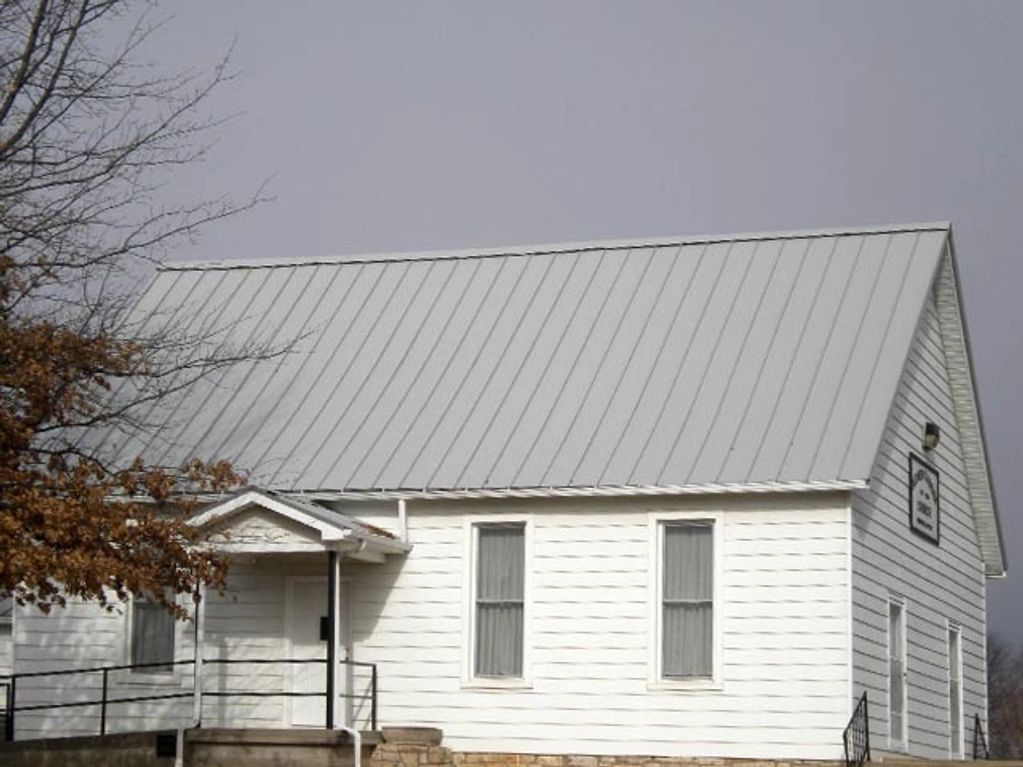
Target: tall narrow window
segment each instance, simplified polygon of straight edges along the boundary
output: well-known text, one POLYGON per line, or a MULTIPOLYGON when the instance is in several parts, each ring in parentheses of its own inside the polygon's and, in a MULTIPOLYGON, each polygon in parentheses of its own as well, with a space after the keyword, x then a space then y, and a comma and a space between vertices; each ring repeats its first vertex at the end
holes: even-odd
POLYGON ((952 756, 959 757, 963 754, 962 699, 962 668, 961 637, 960 628, 955 625, 949 625, 948 634, 949 705, 950 739, 950 752, 952 756))
POLYGON ((477 677, 499 677, 518 678, 523 676, 525 529, 523 524, 498 524, 477 526, 477 547, 475 613, 475 659, 474 672, 477 677))
MULTIPOLYGON (((130 648, 130 664, 171 663, 174 659, 175 618, 161 605, 138 595, 133 599, 132 610, 130 648)), ((171 673, 172 667, 168 665, 138 669, 138 673, 171 673)))
POLYGON ((888 629, 889 664, 889 733, 891 749, 906 750, 906 701, 907 697, 906 672, 905 621, 905 608, 902 603, 894 600, 889 602, 888 629))
POLYGON ((688 679, 711 678, 713 674, 713 523, 708 521, 665 523, 663 527, 662 603, 662 676, 671 679, 688 679))

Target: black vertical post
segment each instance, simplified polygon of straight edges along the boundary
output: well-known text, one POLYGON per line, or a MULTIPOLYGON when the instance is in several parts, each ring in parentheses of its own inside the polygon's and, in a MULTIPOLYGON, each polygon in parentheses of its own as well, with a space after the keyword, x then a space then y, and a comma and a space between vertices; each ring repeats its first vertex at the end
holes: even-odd
POLYGON ((377 728, 377 703, 378 699, 377 680, 377 665, 374 663, 371 668, 372 677, 371 678, 372 682, 371 687, 371 729, 376 732, 377 728))
POLYGON ((107 709, 108 683, 108 669, 104 668, 102 672, 102 688, 101 707, 100 730, 100 735, 104 736, 106 731, 107 709))
POLYGON ((9 686, 7 690, 7 707, 5 721, 5 741, 10 742, 14 741, 15 735, 15 717, 16 695, 16 675, 11 675, 9 682, 9 686))
POLYGON ((336 660, 336 618, 337 586, 336 577, 337 551, 328 551, 328 620, 327 643, 326 710, 326 729, 334 729, 335 682, 336 660))
POLYGON ((865 753, 865 761, 871 761, 870 737, 869 720, 869 711, 867 698, 867 694, 865 691, 863 694, 864 718, 865 753))

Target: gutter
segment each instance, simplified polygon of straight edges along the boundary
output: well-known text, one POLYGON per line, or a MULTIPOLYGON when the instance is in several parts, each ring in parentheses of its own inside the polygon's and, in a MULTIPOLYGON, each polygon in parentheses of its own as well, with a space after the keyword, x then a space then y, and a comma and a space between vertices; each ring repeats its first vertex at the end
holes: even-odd
POLYGON ((716 483, 679 485, 563 487, 432 489, 329 490, 307 491, 295 491, 295 495, 315 501, 345 501, 394 500, 398 501, 421 500, 526 499, 665 496, 826 492, 866 490, 870 487, 867 480, 828 480, 824 481, 793 481, 738 483, 716 483))

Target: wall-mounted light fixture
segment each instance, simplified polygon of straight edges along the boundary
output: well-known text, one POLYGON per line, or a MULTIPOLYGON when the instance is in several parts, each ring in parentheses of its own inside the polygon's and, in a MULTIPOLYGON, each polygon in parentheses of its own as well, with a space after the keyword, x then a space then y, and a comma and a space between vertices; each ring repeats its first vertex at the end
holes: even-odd
POLYGON ((922 441, 922 448, 926 451, 930 451, 936 448, 940 441, 940 430, 937 424, 931 421, 927 421, 924 427, 924 431, 922 441))

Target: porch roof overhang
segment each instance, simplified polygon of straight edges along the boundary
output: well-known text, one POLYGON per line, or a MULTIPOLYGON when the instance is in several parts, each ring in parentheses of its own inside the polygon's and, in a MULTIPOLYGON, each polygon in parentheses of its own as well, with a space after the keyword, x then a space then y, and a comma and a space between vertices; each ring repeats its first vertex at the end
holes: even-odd
POLYGON ((313 502, 256 487, 247 487, 205 509, 190 519, 190 525, 209 531, 207 542, 217 550, 226 553, 308 553, 336 551, 350 558, 381 563, 387 555, 407 553, 412 547, 387 532, 362 523, 348 515, 328 509, 313 502))

